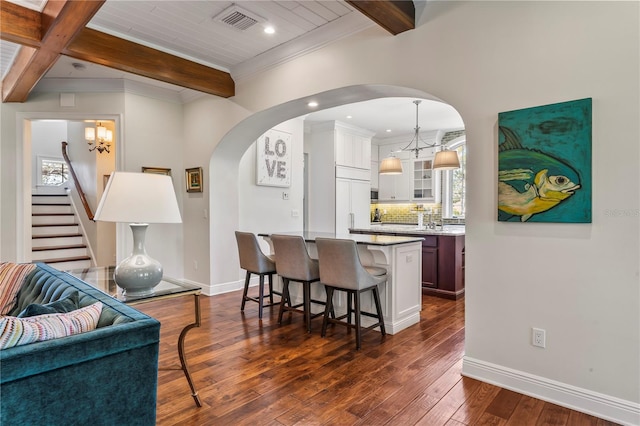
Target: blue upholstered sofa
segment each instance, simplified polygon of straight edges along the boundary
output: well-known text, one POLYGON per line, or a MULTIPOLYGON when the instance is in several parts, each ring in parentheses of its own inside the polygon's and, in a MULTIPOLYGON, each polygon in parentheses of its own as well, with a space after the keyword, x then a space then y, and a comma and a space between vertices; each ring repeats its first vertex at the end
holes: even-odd
POLYGON ((20 425, 155 425, 160 322, 118 301, 74 277, 43 264, 37 264, 37 268, 29 274, 19 292, 17 306, 8 314, 14 316, 31 303, 45 304, 53 300, 60 299, 77 290, 81 308, 99 301, 104 304, 97 328, 91 331, 71 336, 0 350, 0 422, 1 426, 20 425))

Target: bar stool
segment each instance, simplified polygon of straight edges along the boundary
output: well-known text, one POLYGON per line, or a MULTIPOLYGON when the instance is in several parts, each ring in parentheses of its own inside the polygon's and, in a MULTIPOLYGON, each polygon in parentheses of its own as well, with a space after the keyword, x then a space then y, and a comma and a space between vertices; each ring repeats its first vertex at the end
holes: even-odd
POLYGON ((309 256, 305 242, 303 238, 299 236, 279 235, 275 234, 270 236, 277 257, 276 268, 277 274, 283 278, 283 287, 278 319, 278 323, 282 322, 283 313, 286 311, 303 313, 307 332, 311 332, 311 319, 323 315, 323 313, 311 314, 311 303, 325 305, 327 304, 323 301, 311 299, 311 284, 320 281, 318 260, 313 259, 309 256), (303 289, 303 302, 292 306, 289 288, 289 283, 292 281, 302 283, 303 289), (297 309, 302 306, 303 310, 297 309))
POLYGON ((386 282, 387 277, 385 268, 371 267, 366 267, 361 264, 355 241, 346 239, 315 238, 317 248, 321 281, 325 286, 327 293, 327 300, 322 327, 321 336, 325 336, 328 323, 340 324, 349 328, 355 328, 356 334, 356 350, 361 349, 361 337, 363 333, 376 327, 380 327, 381 335, 385 337, 386 333, 378 290, 378 285, 386 282), (333 307, 333 294, 335 290, 347 292, 347 314, 331 319, 328 314, 333 307), (367 291, 371 291, 375 302, 376 314, 372 313, 361 311, 360 295, 367 291), (364 329, 361 325, 361 315, 376 318, 378 322, 364 329), (355 313, 355 324, 351 324, 351 313, 355 313), (340 320, 347 318, 346 322, 340 320))
POLYGON ((273 298, 274 294, 281 294, 273 290, 273 276, 276 272, 275 259, 264 254, 259 246, 256 236, 252 233, 237 231, 235 233, 238 247, 240 263, 241 268, 246 270, 246 274, 241 309, 243 312, 247 300, 257 302, 259 306, 259 319, 262 319, 263 307, 267 307, 275 305, 273 298), (250 277, 252 273, 259 276, 259 295, 258 298, 247 296, 249 285, 250 277), (264 295, 264 278, 266 274, 268 278, 269 293, 264 295), (269 297, 269 304, 264 304, 264 297, 269 297))

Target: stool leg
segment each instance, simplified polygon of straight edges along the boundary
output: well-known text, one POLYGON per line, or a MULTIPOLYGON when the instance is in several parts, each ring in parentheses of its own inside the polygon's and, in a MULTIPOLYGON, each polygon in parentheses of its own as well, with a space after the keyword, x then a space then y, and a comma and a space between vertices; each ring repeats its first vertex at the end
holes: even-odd
POLYGON ((269 292, 270 304, 273 305, 273 274, 269 274, 268 277, 269 292))
POLYGON ((329 314, 333 311, 333 294, 334 288, 325 286, 327 297, 323 319, 323 322, 321 332, 321 337, 325 337, 329 314))
POLYGON ((310 333, 311 331, 311 321, 310 308, 311 304, 310 299, 310 282, 304 280, 303 285, 303 292, 304 314, 304 320, 307 328, 307 332, 310 333))
POLYGON ((278 319, 278 324, 281 324, 284 311, 284 307, 286 303, 289 303, 289 307, 291 305, 290 300, 289 291, 288 286, 289 288, 289 280, 285 278, 283 278, 283 285, 282 296, 279 310, 278 319))
POLYGON ((347 291, 347 323, 350 324, 351 324, 351 318, 353 310, 352 299, 352 293, 351 291, 347 291))
POLYGON ((259 305, 259 319, 262 319, 263 310, 264 284, 264 274, 260 274, 259 285, 259 295, 258 299, 259 305))
POLYGON ((246 274, 242 300, 241 307, 241 311, 244 311, 245 305, 245 303, 247 299, 247 295, 249 284, 250 277, 251 273, 247 270, 246 274))
POLYGON ((380 329, 382 336, 386 335, 386 333, 383 316, 382 315, 382 311, 381 306, 378 289, 377 284, 376 286, 372 288, 374 300, 376 307, 379 323, 380 321, 380 329))
POLYGON ((360 350, 361 346, 361 318, 360 311, 361 313, 360 302, 360 291, 354 291, 353 293, 355 308, 355 319, 356 341, 356 350, 360 350))

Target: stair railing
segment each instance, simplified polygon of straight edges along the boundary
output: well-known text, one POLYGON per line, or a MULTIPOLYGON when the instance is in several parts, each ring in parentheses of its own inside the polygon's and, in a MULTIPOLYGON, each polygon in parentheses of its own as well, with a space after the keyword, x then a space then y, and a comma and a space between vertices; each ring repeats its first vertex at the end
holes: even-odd
POLYGON ((62 154, 65 161, 68 166, 74 182, 77 191, 89 220, 94 221, 94 215, 89 205, 84 192, 74 170, 67 153, 67 147, 68 143, 64 140, 62 143, 62 154))

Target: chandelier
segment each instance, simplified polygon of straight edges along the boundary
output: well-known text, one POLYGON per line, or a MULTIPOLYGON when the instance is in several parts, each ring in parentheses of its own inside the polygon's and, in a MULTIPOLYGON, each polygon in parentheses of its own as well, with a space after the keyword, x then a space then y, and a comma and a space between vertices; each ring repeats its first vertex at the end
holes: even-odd
POLYGON ((436 143, 430 144, 424 141, 420 137, 419 117, 418 113, 421 100, 414 100, 413 102, 416 106, 416 125, 414 129, 414 135, 411 141, 405 147, 398 151, 392 152, 390 156, 381 161, 379 171, 380 174, 401 174, 403 171, 400 159, 394 156, 394 152, 411 152, 418 158, 421 150, 437 147, 444 147, 441 151, 436 152, 432 168, 440 170, 451 170, 460 168, 459 160, 456 152, 448 150, 444 145, 436 143))
POLYGON ((89 127, 85 128, 85 138, 89 146, 90 146, 89 151, 91 152, 96 150, 100 153, 106 152, 109 153, 110 151, 111 144, 113 141, 113 132, 105 127, 98 121, 98 125, 94 128, 95 127, 89 127))

